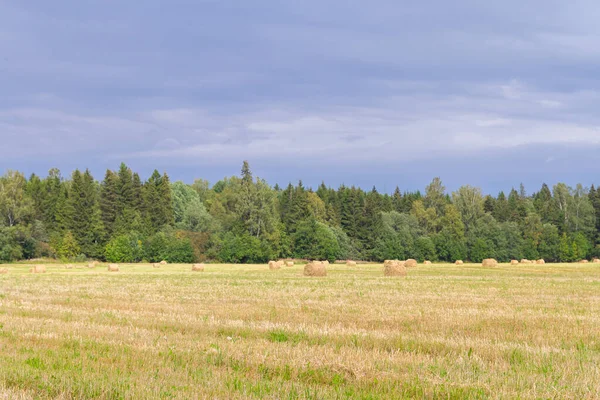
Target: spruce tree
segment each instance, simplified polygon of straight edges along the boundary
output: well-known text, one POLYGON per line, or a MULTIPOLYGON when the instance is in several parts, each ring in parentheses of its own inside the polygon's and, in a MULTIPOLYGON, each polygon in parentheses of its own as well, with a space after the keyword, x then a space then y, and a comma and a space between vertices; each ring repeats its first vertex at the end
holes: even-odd
POLYGON ((98 257, 100 254, 100 248, 104 240, 104 235, 96 185, 92 175, 87 169, 83 175, 77 170, 73 173, 69 201, 69 206, 72 212, 69 229, 77 242, 82 252, 90 257, 98 257))
POLYGON ((101 185, 100 194, 100 206, 102 222, 107 235, 112 236, 115 227, 115 223, 118 215, 119 207, 118 203, 119 199, 118 177, 113 171, 107 170, 103 181, 101 185))

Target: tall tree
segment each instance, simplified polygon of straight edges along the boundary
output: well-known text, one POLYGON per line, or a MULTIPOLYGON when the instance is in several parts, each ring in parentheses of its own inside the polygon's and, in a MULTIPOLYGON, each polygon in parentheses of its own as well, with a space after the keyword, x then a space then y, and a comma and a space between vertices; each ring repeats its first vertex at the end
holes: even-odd
POLYGON ((24 222, 27 218, 33 214, 33 201, 27 196, 26 192, 27 182, 24 176, 20 172, 9 170, 4 176, 0 177, 0 218, 5 224, 11 227, 19 223, 24 222))

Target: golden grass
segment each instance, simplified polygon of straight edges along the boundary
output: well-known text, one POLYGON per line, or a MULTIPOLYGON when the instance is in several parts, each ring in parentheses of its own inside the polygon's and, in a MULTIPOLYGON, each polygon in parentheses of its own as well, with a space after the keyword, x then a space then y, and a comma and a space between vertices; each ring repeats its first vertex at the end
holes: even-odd
POLYGON ((312 398, 317 399, 340 398, 599 398, 600 390, 600 268, 592 264, 500 265, 494 269, 482 269, 479 264, 451 265, 436 264, 423 269, 411 269, 406 279, 392 280, 381 275, 381 265, 329 265, 328 276, 317 279, 302 276, 303 264, 272 273, 262 265, 206 265, 205 274, 192 273, 190 265, 169 264, 157 270, 150 265, 120 265, 120 274, 109 273, 105 268, 68 270, 62 265, 47 265, 47 274, 30 274, 28 264, 8 265, 9 273, 0 276, 0 398, 180 398, 312 398))

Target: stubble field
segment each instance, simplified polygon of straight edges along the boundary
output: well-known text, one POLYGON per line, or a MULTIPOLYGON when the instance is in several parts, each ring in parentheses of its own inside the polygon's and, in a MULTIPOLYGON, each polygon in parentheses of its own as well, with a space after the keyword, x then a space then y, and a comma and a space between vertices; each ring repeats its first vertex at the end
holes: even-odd
POLYGON ((122 265, 119 273, 108 273, 105 268, 66 269, 61 265, 48 264, 46 274, 30 274, 28 265, 8 265, 9 273, 0 275, 0 399, 51 398, 149 399, 156 398, 376 399, 387 398, 600 398, 600 265, 555 264, 486 268, 476 265, 429 265, 411 269, 407 278, 383 277, 381 265, 330 265, 327 278, 302 277, 302 265, 271 271, 264 265, 206 265, 206 272, 192 273, 190 265, 167 265, 157 270, 150 265, 122 265))

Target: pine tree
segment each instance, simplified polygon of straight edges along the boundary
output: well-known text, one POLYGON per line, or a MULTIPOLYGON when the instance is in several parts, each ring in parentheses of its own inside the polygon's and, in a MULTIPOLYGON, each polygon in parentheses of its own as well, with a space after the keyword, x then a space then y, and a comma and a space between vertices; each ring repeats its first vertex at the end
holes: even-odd
POLYGON ((125 210, 130 210, 134 208, 135 199, 133 176, 132 171, 123 163, 121 163, 118 173, 117 188, 117 192, 118 216, 123 214, 125 210))
POLYGON ((107 170, 103 181, 101 185, 100 194, 100 206, 102 223, 108 236, 112 236, 115 229, 115 224, 119 210, 119 188, 118 177, 113 171, 107 170))
POLYGON ((403 212, 403 201, 401 192, 398 186, 397 185, 392 196, 392 200, 393 210, 397 212, 403 212))
POLYGON ((77 169, 73 174, 69 200, 69 207, 72 212, 69 229, 84 254, 91 257, 98 257, 100 254, 100 247, 103 243, 104 234, 103 229, 97 191, 95 182, 91 174, 87 169, 83 175, 77 169))
POLYGON ((157 232, 165 226, 174 224, 174 215, 172 201, 171 187, 169 177, 165 172, 162 177, 156 169, 144 186, 144 198, 146 213, 146 223, 150 232, 157 232))
POLYGON ((42 218, 45 225, 50 233, 56 232, 60 232, 59 224, 57 220, 59 215, 59 207, 62 203, 64 195, 63 179, 59 170, 55 168, 49 170, 48 175, 42 183, 43 187, 43 198, 41 202, 42 212, 42 218))
POLYGON ((509 206, 505 195, 502 190, 498 195, 495 201, 494 208, 492 214, 498 222, 507 222, 509 219, 509 206))
POLYGON ((142 215, 144 214, 144 208, 143 210, 144 205, 143 198, 143 186, 140 177, 137 173, 134 173, 132 180, 132 207, 142 215))
POLYGON ((31 199, 33 203, 33 218, 40 221, 44 221, 44 212, 43 203, 45 198, 44 195, 44 185, 41 179, 36 175, 32 174, 27 182, 26 191, 27 194, 31 199))
POLYGON ((164 172, 162 177, 159 188, 159 192, 161 201, 161 206, 163 215, 164 225, 174 225, 174 215, 172 199, 172 190, 169 176, 164 172))
POLYGON ((242 178, 242 183, 247 185, 253 183, 253 178, 248 161, 244 160, 246 161, 243 161, 243 164, 241 172, 242 178))

